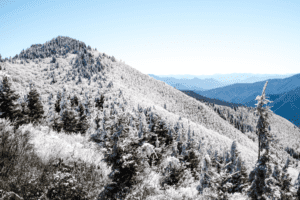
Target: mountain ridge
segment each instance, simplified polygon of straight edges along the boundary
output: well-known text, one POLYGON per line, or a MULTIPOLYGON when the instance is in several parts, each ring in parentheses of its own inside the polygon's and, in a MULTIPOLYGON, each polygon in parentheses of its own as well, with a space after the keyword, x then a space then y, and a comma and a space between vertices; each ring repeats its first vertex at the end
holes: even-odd
MULTIPOLYGON (((168 162, 170 158, 177 160, 184 166, 183 155, 167 157, 168 153, 165 139, 166 135, 172 135, 183 146, 178 146, 182 154, 184 144, 191 141, 198 142, 197 148, 191 149, 198 152, 202 159, 216 156, 225 157, 235 140, 239 152, 244 161, 248 172, 253 168, 257 159, 258 144, 252 139, 255 135, 254 130, 247 135, 226 120, 210 106, 193 98, 174 88, 166 83, 142 73, 111 56, 101 53, 80 41, 65 37, 58 37, 41 45, 33 45, 10 60, 2 61, 3 69, 0 77, 8 75, 13 83, 13 87, 20 96, 21 102, 26 100, 26 94, 32 82, 40 93, 47 119, 46 123, 50 127, 60 115, 55 109, 55 105, 59 98, 63 99, 59 104, 61 109, 69 109, 76 114, 78 109, 70 107, 70 102, 76 94, 79 102, 85 106, 85 113, 89 126, 85 133, 89 140, 99 146, 100 152, 105 156, 110 149, 105 147, 106 142, 113 142, 125 145, 134 141, 123 140, 116 140, 127 134, 137 140, 142 139, 156 146, 155 151, 157 155, 162 151, 167 158, 161 158, 162 163, 168 162), (103 96, 104 101, 101 109, 96 108, 96 101, 103 96), (151 134, 156 134, 156 143, 152 142, 149 138, 151 134), (159 121, 155 123, 154 116, 159 116, 159 121), (97 125, 97 118, 103 120, 97 125), (150 129, 155 125, 155 130, 150 129)), ((270 113, 271 133, 281 138, 278 144, 278 154, 274 155, 281 163, 285 161, 286 151, 280 148, 287 145, 296 151, 299 143, 300 133, 290 122, 277 115, 270 113)), ((252 123, 252 127, 257 122, 258 116, 244 108, 236 112, 241 112, 245 119, 252 123)), ((32 141, 38 153, 44 151, 45 145, 39 145, 38 134, 32 141)), ((61 155, 69 159, 76 154, 70 150, 61 155)), ((196 184, 189 187, 192 191, 196 191, 196 184)), ((131 150, 135 148, 129 145, 125 150, 131 150)))

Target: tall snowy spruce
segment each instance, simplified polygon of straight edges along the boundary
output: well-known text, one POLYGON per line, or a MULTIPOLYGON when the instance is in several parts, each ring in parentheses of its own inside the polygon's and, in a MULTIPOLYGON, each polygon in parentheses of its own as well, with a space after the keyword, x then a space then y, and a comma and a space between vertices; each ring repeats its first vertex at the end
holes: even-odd
POLYGON ((271 184, 272 184, 269 180, 272 176, 272 171, 270 163, 270 143, 272 139, 269 131, 268 114, 272 111, 270 111, 269 107, 262 107, 271 101, 266 99, 265 92, 267 86, 268 80, 263 89, 262 95, 256 97, 257 102, 258 100, 256 111, 259 115, 259 119, 257 125, 257 131, 259 142, 258 156, 258 160, 253 170, 249 176, 249 181, 251 185, 248 191, 248 194, 251 199, 257 199, 264 200, 269 199, 272 195, 272 188, 271 184))
POLYGON ((19 108, 18 110, 17 100, 19 99, 19 95, 15 93, 15 92, 11 87, 11 82, 10 84, 7 76, 4 76, 2 81, 0 83, 0 118, 6 118, 12 121, 16 120, 20 112, 19 108))

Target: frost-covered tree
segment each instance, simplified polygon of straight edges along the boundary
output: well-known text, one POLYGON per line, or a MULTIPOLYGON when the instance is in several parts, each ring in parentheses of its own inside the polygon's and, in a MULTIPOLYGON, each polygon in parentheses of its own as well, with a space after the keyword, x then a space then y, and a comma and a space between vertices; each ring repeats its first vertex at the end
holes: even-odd
POLYGON ((257 132, 259 140, 259 145, 258 160, 254 168, 249 177, 249 181, 251 185, 248 191, 248 194, 251 199, 259 199, 263 200, 268 199, 272 191, 271 187, 271 183, 267 181, 272 175, 272 171, 270 163, 270 148, 271 148, 270 144, 272 139, 269 131, 268 114, 270 112, 269 107, 262 107, 270 101, 266 99, 265 95, 265 91, 267 86, 268 80, 263 89, 262 95, 256 97, 257 102, 258 100, 256 111, 259 116, 259 119, 257 125, 257 132), (259 153, 262 152, 262 155, 259 153))
POLYGON ((202 193, 205 188, 207 188, 211 187, 211 160, 208 154, 207 153, 203 159, 203 162, 202 169, 200 177, 200 185, 198 187, 199 192, 202 193))
POLYGON ((289 199, 293 199, 292 197, 293 195, 291 190, 292 188, 291 182, 292 178, 289 175, 287 171, 288 168, 290 164, 290 160, 289 156, 288 156, 285 164, 282 170, 281 181, 280 180, 281 186, 281 198, 289 200, 289 199))
MULTIPOLYGON (((120 199, 124 199, 128 194, 139 182, 143 181, 139 174, 141 174, 150 166, 146 158, 153 153, 153 146, 148 143, 145 143, 141 146, 140 138, 137 137, 128 126, 128 123, 116 123, 111 125, 111 127, 106 128, 111 129, 113 134, 108 134, 107 136, 109 139, 106 146, 108 150, 105 156, 105 161, 112 167, 112 171, 109 176, 113 183, 109 184, 105 188, 100 194, 98 199, 104 200, 120 199)), ((116 121, 130 122, 128 118, 123 116, 116 121)))
POLYGON ((296 195, 295 196, 297 200, 300 200, 300 172, 299 172, 297 180, 295 182, 294 186, 296 190, 296 195))

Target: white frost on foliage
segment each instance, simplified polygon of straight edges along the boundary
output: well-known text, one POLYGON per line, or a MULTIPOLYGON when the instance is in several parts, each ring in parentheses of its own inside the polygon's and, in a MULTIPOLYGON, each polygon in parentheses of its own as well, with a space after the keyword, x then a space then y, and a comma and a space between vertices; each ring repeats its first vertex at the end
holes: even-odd
POLYGON ((154 146, 148 143, 144 143, 139 149, 141 150, 145 150, 146 152, 146 154, 149 158, 152 154, 153 152, 156 156, 157 158, 156 152, 155 154, 154 146))
POLYGON ((162 162, 161 166, 163 169, 170 165, 173 167, 176 166, 174 167, 179 167, 180 163, 179 159, 175 157, 171 156, 169 156, 162 162))

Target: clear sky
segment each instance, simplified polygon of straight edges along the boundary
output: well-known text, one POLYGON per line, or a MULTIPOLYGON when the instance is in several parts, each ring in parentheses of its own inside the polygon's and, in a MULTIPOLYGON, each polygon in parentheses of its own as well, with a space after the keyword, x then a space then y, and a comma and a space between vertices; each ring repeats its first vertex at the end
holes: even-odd
POLYGON ((101 52, 111 55, 142 72, 146 74, 164 75, 171 74, 188 74, 201 75, 239 73, 254 73, 277 74, 300 73, 300 1, 276 0, 219 0, 202 1, 162 0, 125 0, 115 1, 87 0, 81 1, 47 0, 21 1, 0 0, 0 54, 4 57, 14 56, 33 44, 44 43, 59 35, 66 36, 82 41, 101 52))

